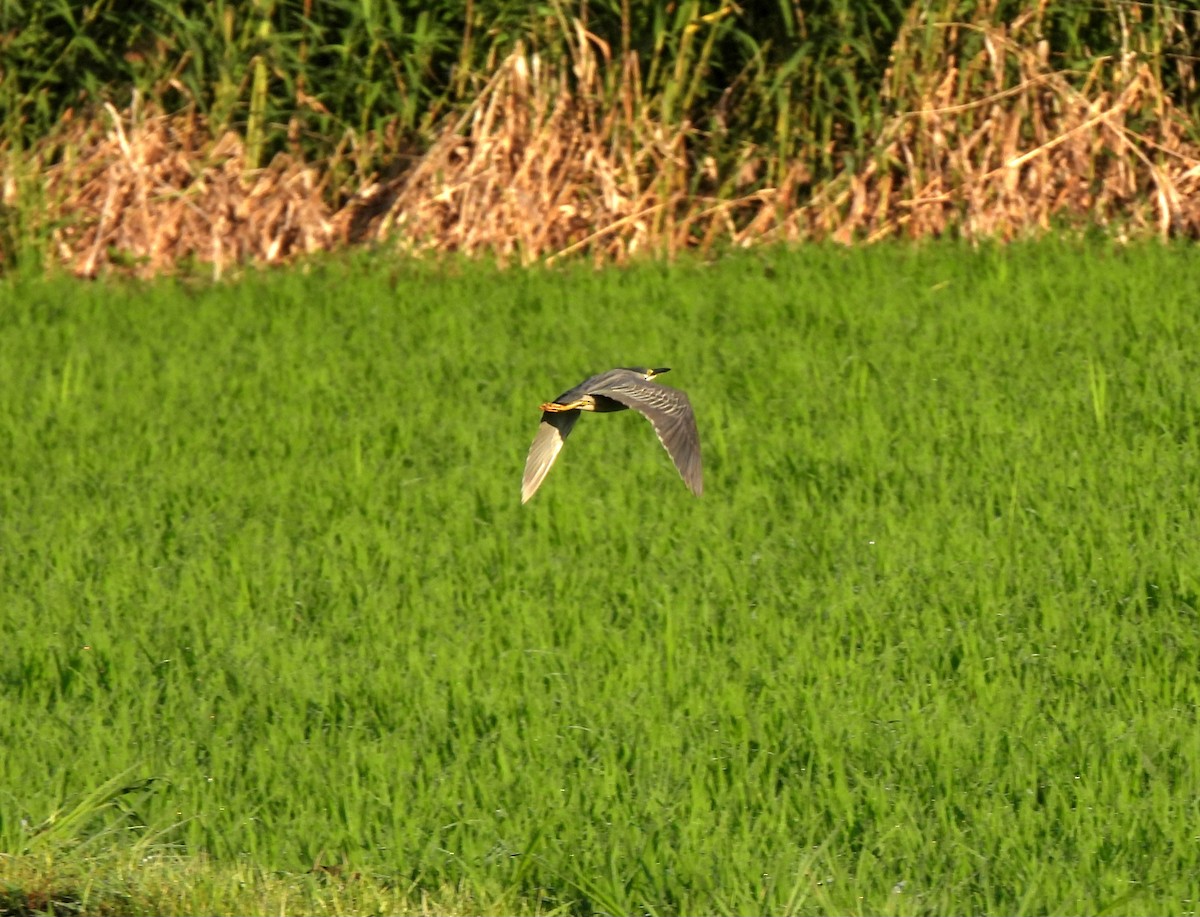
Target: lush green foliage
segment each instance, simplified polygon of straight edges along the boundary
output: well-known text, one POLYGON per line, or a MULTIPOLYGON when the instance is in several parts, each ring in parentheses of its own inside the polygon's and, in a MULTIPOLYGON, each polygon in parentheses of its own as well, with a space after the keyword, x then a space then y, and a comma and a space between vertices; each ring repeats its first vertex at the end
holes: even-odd
POLYGON ((385 263, 364 256, 209 289, 172 282, 114 287, 11 277, 0 286, 0 634, 0 850, 69 859, 125 847, 146 858, 180 853, 295 872, 330 861, 414 890, 465 889, 503 909, 562 906, 574 912, 1191 912, 1200 898, 1200 684, 1197 391, 1200 275, 1193 250, 1046 244, 974 251, 962 247, 766 250, 710 264, 649 265, 598 274, 385 263), (698 409, 708 477, 703 499, 690 497, 645 422, 632 413, 584 418, 535 500, 519 505, 520 472, 541 402, 603 367, 669 364, 698 409))
POLYGON ((758 143, 780 158, 808 160, 818 175, 828 174, 836 157, 869 155, 889 99, 905 96, 906 87, 890 85, 905 65, 891 54, 902 32, 914 32, 939 53, 965 61, 977 53, 985 40, 977 25, 1035 21, 1056 66, 1095 77, 1095 63, 1132 53, 1152 63, 1178 105, 1198 116, 1196 13, 1184 4, 1100 0, 1090 4, 1030 4, 1027 0, 857 3, 844 0, 726 5, 690 0, 631 3, 626 0, 530 3, 519 0, 469 0, 465 2, 261 0, 251 3, 158 0, 130 7, 108 0, 82 5, 68 0, 34 3, 0 0, 0 101, 7 114, 0 147, 32 143, 51 130, 69 110, 111 98, 123 106, 134 88, 171 110, 187 103, 209 114, 214 130, 236 129, 247 137, 253 160, 288 147, 322 158, 348 146, 384 169, 444 115, 474 96, 502 57, 523 42, 551 60, 571 56, 577 19, 610 58, 632 52, 639 62, 636 75, 614 68, 606 102, 641 91, 655 119, 672 129, 685 120, 701 130, 694 155, 725 158, 758 143), (949 42, 936 32, 946 23, 967 23, 949 42))

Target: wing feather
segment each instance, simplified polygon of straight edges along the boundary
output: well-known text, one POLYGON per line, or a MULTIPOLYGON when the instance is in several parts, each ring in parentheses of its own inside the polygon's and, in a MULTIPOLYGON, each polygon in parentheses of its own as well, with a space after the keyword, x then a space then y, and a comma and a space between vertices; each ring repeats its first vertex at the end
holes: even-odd
POLYGON ((528 453, 522 484, 522 503, 527 503, 540 486, 556 459, 580 414, 578 410, 562 412, 543 412, 539 427, 528 453))
POLYGON ((660 441, 670 456, 681 476, 693 493, 699 496, 703 490, 702 466, 699 437, 694 412, 685 393, 657 383, 621 379, 590 388, 589 392, 594 395, 603 395, 639 412, 650 421, 660 441))

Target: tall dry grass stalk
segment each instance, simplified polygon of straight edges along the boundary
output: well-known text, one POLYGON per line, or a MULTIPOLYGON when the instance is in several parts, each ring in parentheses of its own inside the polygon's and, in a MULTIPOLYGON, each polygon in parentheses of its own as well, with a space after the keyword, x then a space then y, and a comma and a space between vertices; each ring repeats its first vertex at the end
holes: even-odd
POLYGON ((725 244, 830 238, 843 242, 938 235, 1010 238, 1062 224, 1115 226, 1119 232, 1200 235, 1200 153, 1195 130, 1173 106, 1152 69, 1131 53, 1121 60, 1101 59, 1086 74, 1054 70, 1027 17, 1004 24, 925 24, 917 10, 896 44, 883 93, 888 109, 869 160, 845 167, 830 181, 813 186, 809 159, 779 161, 748 144, 723 165, 696 153, 698 132, 687 120, 671 127, 656 118, 654 100, 644 98, 637 54, 619 54, 575 21, 568 62, 554 66, 518 44, 465 111, 447 122, 423 156, 393 179, 358 175, 349 189, 326 188, 320 166, 281 156, 261 169, 250 169, 243 141, 230 132, 212 139, 198 115, 105 109, 94 124, 70 124, 32 155, 56 159, 43 169, 44 214, 56 258, 82 276, 93 276, 112 265, 151 275, 187 259, 210 263, 215 276, 234 263, 275 261, 352 242, 393 238, 409 251, 453 251, 526 263, 585 252, 597 262, 620 261, 642 252, 667 254, 725 244), (960 57, 964 30, 974 30, 978 52, 960 57), (782 176, 770 186, 760 176, 782 176))
POLYGON ((1194 140, 1196 130, 1174 106, 1150 66, 1132 54, 1121 60, 1101 59, 1085 74, 1058 72, 1049 65, 1045 42, 1033 37, 1032 13, 1004 26, 946 24, 935 28, 935 42, 909 45, 907 37, 922 28, 915 20, 897 45, 888 88, 893 113, 881 131, 874 158, 860 169, 840 177, 792 215, 793 235, 831 236, 842 241, 899 236, 917 238, 954 232, 970 238, 1011 236, 1050 229, 1056 222, 1118 225, 1121 231, 1200 236, 1200 149, 1194 140), (975 29, 982 48, 974 57, 960 61, 948 50, 960 45, 957 30, 975 29))
POLYGON ((108 105, 99 116, 102 122, 69 127, 52 149, 69 151, 45 170, 43 190, 52 249, 59 260, 77 274, 89 277, 116 263, 144 276, 170 269, 185 258, 208 263, 216 278, 230 265, 251 262, 272 263, 298 254, 326 250, 338 242, 328 207, 322 198, 319 169, 279 156, 267 169, 248 170, 245 143, 231 131, 213 139, 197 115, 186 113, 170 116, 141 110, 137 101, 123 113, 108 105))
POLYGON ((642 251, 673 251, 710 243, 727 230, 728 216, 762 195, 724 201, 692 192, 694 170, 688 156, 689 125, 671 131, 650 118, 630 73, 637 61, 627 60, 622 100, 613 106, 599 107, 605 70, 613 64, 608 46, 578 27, 571 75, 547 66, 537 56, 520 49, 508 57, 465 114, 447 128, 415 167, 391 183, 371 185, 345 211, 353 224, 359 209, 376 213, 364 235, 379 239, 395 234, 406 248, 489 254, 526 263, 587 249, 597 261, 622 260, 642 251))

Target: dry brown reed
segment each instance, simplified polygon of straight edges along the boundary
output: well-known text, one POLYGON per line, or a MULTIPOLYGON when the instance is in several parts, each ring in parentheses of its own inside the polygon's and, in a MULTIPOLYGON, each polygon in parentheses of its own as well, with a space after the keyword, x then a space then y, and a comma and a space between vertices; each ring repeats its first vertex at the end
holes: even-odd
POLYGON ((765 240, 917 238, 949 234, 1007 239, 1061 225, 1110 225, 1117 234, 1200 235, 1200 148, 1150 68, 1134 56, 1099 60, 1088 74, 1057 72, 1023 20, 1000 25, 938 25, 943 41, 910 41, 925 25, 914 20, 896 45, 885 95, 889 109, 871 159, 814 188, 808 162, 766 164, 766 155, 747 147, 726 170, 692 155, 693 127, 658 123, 641 93, 637 57, 614 58, 608 46, 576 24, 569 71, 519 47, 500 67, 466 111, 447 124, 422 158, 393 180, 359 179, 357 189, 327 189, 319 167, 280 156, 263 169, 249 170, 242 141, 231 133, 213 139, 198 115, 107 109, 91 126, 69 125, 37 155, 57 159, 42 171, 44 210, 55 257, 84 277, 117 265, 138 274, 155 274, 188 259, 209 264, 215 276, 237 262, 273 262, 355 241, 393 239, 409 251, 453 251, 527 263, 586 251, 597 263, 724 244, 742 246, 765 240), (965 60, 956 57, 963 29, 977 29, 979 51, 965 60), (755 182, 768 173, 785 177, 775 186, 755 182), (336 210, 328 203, 339 191, 348 201, 336 210))
POLYGON ((213 139, 198 116, 191 112, 170 116, 141 110, 136 100, 124 113, 106 104, 100 124, 69 126, 66 138, 57 138, 53 148, 67 153, 42 171, 42 188, 54 254, 76 274, 90 278, 111 265, 124 266, 139 275, 157 274, 188 258, 208 264, 216 278, 230 265, 254 262, 272 264, 297 254, 328 249, 339 241, 321 192, 319 169, 280 156, 265 169, 248 170, 243 140, 232 132, 213 139))
POLYGON ((688 126, 670 130, 648 118, 643 101, 635 97, 636 60, 626 58, 621 101, 601 111, 603 70, 613 65, 607 45, 579 28, 571 75, 544 65, 537 55, 519 51, 509 57, 463 116, 447 129, 413 169, 389 185, 376 185, 349 206, 381 210, 368 232, 372 238, 396 235, 407 248, 492 254, 502 260, 552 260, 586 248, 596 261, 622 261, 639 251, 664 250, 669 253, 697 244, 710 244, 727 221, 726 215, 760 196, 726 202, 689 193, 688 126))
POLYGON ((899 43, 893 60, 904 61, 904 76, 891 72, 894 113, 881 132, 874 159, 858 171, 840 177, 789 218, 789 236, 829 236, 842 241, 900 236, 918 238, 956 232, 968 238, 1010 238, 1062 224, 1115 225, 1119 233, 1200 236, 1200 146, 1188 140, 1189 124, 1174 107, 1149 66, 1130 54, 1123 60, 1101 59, 1084 75, 1056 71, 1049 66, 1045 43, 1026 38, 1032 16, 1001 27, 942 25, 943 42, 918 48, 899 43), (978 29, 983 47, 972 59, 959 61, 945 50, 959 45, 955 30, 978 29))

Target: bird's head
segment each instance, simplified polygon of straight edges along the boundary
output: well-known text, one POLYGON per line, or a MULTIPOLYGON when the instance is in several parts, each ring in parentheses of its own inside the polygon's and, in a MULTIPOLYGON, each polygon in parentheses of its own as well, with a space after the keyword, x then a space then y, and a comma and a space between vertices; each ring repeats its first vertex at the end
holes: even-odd
POLYGON ((652 380, 657 376, 669 372, 671 368, 660 368, 626 367, 631 371, 643 376, 648 381, 652 380))

